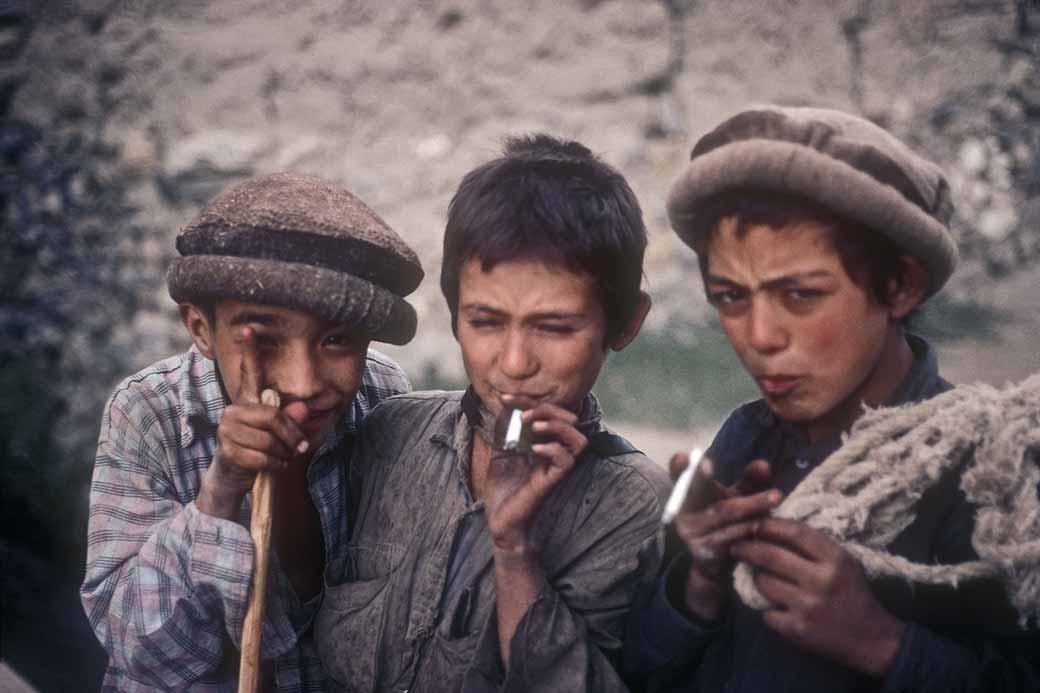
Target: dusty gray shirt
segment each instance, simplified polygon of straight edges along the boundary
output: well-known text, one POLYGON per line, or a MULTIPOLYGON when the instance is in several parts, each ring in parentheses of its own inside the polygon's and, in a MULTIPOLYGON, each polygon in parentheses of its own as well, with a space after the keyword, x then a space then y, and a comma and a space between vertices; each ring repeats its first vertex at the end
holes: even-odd
POLYGON ((660 560, 659 518, 669 486, 665 472, 603 427, 599 407, 590 395, 584 403, 579 427, 591 443, 571 473, 551 492, 538 512, 533 532, 546 578, 537 599, 524 616, 511 643, 510 670, 505 674, 499 654, 492 549, 482 501, 474 501, 467 485, 473 431, 461 407, 462 393, 432 392, 395 397, 371 413, 356 444, 352 465, 354 497, 353 525, 342 563, 328 566, 326 594, 315 625, 315 640, 324 666, 341 689, 355 691, 625 691, 616 670, 624 620, 639 582, 655 573, 660 560))

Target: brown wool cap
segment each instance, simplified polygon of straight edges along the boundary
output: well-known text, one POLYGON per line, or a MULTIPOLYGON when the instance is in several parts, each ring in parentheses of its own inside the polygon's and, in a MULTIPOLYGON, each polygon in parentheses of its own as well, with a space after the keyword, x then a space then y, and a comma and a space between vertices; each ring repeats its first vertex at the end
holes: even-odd
POLYGON ((424 274, 417 255, 383 220, 352 193, 313 176, 290 173, 279 173, 251 179, 220 194, 179 234, 175 245, 182 256, 174 261, 167 274, 169 294, 178 303, 202 300, 229 299, 284 307, 311 313, 329 322, 351 324, 374 340, 397 344, 407 343, 415 335, 417 319, 414 309, 403 299, 417 288, 424 274))
POLYGON ((938 166, 914 153, 896 138, 868 120, 836 110, 768 106, 740 112, 700 139, 693 149, 688 166, 673 185, 668 198, 668 214, 674 230, 689 246, 703 224, 698 215, 706 199, 724 192, 743 189, 783 193, 806 198, 883 235, 926 265, 931 281, 929 296, 939 290, 952 274, 958 259, 957 247, 948 227, 953 210, 948 182, 938 166))

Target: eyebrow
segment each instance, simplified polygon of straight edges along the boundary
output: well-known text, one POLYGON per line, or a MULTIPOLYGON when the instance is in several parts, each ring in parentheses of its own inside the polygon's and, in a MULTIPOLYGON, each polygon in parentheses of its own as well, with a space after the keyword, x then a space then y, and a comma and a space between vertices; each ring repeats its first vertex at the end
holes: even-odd
MULTIPOLYGON (((546 311, 525 316, 525 319, 530 321, 545 320, 555 320, 578 319, 584 318, 586 314, 582 312, 546 311)), ((479 312, 488 313, 497 316, 506 316, 506 312, 485 304, 476 303, 464 304, 460 309, 460 312, 479 312)))
MULTIPOLYGON (((763 282, 759 288, 768 290, 783 289, 797 284, 801 281, 812 279, 828 278, 833 275, 825 270, 816 270, 807 272, 785 275, 763 282)), ((744 288, 741 284, 730 279, 709 273, 707 279, 707 283, 715 283, 744 288)))
POLYGON ((232 317, 229 321, 231 327, 252 324, 257 324, 267 326, 279 325, 282 321, 281 317, 273 314, 253 311, 245 311, 232 317))

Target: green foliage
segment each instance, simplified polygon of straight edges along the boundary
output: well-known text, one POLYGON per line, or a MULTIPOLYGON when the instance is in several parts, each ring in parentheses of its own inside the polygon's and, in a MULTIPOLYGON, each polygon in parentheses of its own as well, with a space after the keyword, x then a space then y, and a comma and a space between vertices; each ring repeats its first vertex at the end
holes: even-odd
POLYGON ((674 326, 666 330, 645 331, 624 351, 611 355, 595 387, 595 392, 612 420, 622 420, 680 429, 690 429, 707 421, 718 421, 736 406, 757 396, 757 390, 743 369, 718 324, 674 326))

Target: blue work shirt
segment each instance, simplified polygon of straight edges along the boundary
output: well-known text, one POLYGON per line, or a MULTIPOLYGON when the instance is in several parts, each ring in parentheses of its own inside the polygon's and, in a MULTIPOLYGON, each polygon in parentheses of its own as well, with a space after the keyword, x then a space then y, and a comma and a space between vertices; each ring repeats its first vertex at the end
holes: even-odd
MULTIPOLYGON (((699 623, 674 608, 667 586, 683 583, 690 559, 673 533, 669 541, 674 554, 657 580, 644 587, 630 612, 623 652, 624 670, 633 690, 720 693, 859 692, 1040 691, 1039 645, 1036 632, 1017 629, 1017 616, 1000 587, 993 581, 964 582, 960 587, 917 585, 891 578, 875 580, 870 585, 883 606, 907 624, 895 662, 884 678, 871 677, 794 646, 764 623, 761 614, 733 597, 719 623, 699 623)), ((800 429, 776 417, 761 399, 738 408, 725 422, 708 451, 722 484, 738 481, 745 466, 757 458, 770 461, 774 485, 786 495, 842 444, 840 436, 810 444, 800 429)), ((921 497, 915 520, 886 550, 917 563, 960 563, 978 558, 971 544, 975 509, 965 498, 956 475, 948 475, 921 497)), ((892 406, 923 401, 952 387, 940 377, 934 351, 922 338, 907 335, 915 357, 910 372, 886 405, 892 406)))

